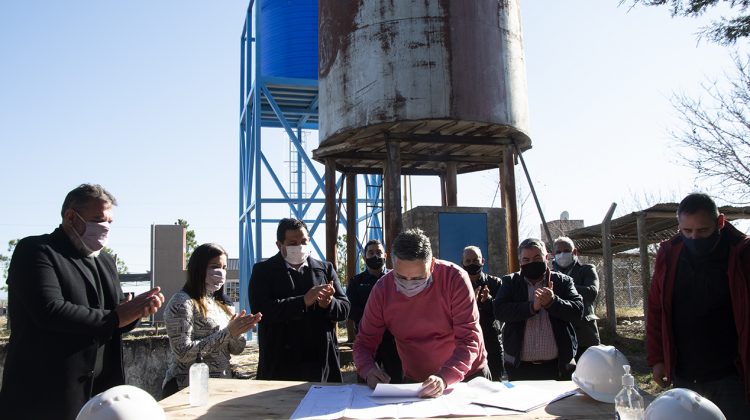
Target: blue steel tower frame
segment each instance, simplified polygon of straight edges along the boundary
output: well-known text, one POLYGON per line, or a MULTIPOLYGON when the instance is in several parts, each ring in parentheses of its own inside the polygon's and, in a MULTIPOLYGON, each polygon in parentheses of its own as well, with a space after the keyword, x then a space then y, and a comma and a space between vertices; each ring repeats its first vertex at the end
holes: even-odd
MULTIPOLYGON (((254 264, 263 259, 263 225, 274 224, 287 215, 273 214, 267 215, 263 208, 270 204, 286 204, 292 216, 305 221, 310 228, 311 244, 320 259, 324 259, 324 254, 313 236, 320 225, 325 223, 324 181, 301 142, 302 130, 318 130, 318 79, 312 79, 266 76, 261 71, 261 50, 263 46, 263 34, 259 32, 261 15, 259 0, 250 0, 241 37, 240 59, 239 202, 239 245, 240 307, 249 310, 248 293, 249 278, 254 264), (298 169, 296 182, 298 186, 302 185, 303 172, 301 166, 313 178, 314 188, 309 197, 305 197, 301 188, 297 188, 296 195, 285 187, 264 154, 261 130, 265 127, 284 129, 293 152, 297 154, 298 169), (272 195, 263 190, 264 179, 270 179, 276 187, 272 195), (312 209, 313 204, 322 204, 322 209, 312 209)), ((358 207, 355 211, 357 231, 354 236, 359 239, 359 226, 363 221, 366 226, 365 237, 357 241, 357 262, 362 252, 362 241, 369 239, 382 240, 382 177, 378 175, 363 175, 365 186, 365 198, 356 198, 357 206, 365 204, 365 213, 360 217, 358 207)), ((346 229, 346 218, 339 205, 338 217, 340 224, 346 229)), ((336 189, 342 188, 344 176, 339 174, 336 183, 336 189)), ((268 147, 280 147, 278 143, 268 147)))

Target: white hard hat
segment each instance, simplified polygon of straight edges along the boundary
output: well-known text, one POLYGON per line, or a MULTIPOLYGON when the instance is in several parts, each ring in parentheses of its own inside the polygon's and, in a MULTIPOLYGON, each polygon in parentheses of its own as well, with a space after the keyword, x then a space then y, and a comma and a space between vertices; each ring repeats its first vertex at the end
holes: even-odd
POLYGON ((575 371, 572 375, 572 381, 586 394, 599 401, 607 403, 614 403, 615 397, 622 388, 622 378, 625 373, 622 365, 630 365, 625 355, 612 346, 597 345, 588 348, 578 361, 575 371))
POLYGON ((714 403, 691 390, 682 388, 675 388, 665 392, 653 401, 645 410, 644 420, 665 420, 669 419, 692 420, 727 420, 721 411, 714 403))
POLYGON ((165 420, 165 414, 163 410, 152 396, 145 391, 137 387, 128 385, 116 386, 96 395, 87 402, 80 411, 76 419, 77 420, 165 420))

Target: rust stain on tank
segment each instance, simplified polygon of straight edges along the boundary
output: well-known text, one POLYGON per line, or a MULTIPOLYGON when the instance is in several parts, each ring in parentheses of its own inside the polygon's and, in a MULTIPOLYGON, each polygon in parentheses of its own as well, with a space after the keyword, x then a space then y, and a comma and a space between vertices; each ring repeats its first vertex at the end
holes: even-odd
MULTIPOLYGON (((524 58, 520 28, 519 0, 320 0, 320 36, 320 158, 381 147, 379 142, 387 133, 423 135, 438 133, 448 136, 514 137, 521 140, 520 147, 529 148, 524 58)), ((436 152, 479 157, 477 148, 434 148, 436 152)), ((488 163, 480 160, 463 166, 467 170, 478 170, 488 163)), ((378 163, 359 163, 353 158, 343 164, 364 167, 378 163)), ((424 143, 415 150, 433 150, 424 143)))
POLYGON ((357 15, 365 0, 347 0, 345 1, 325 1, 319 2, 319 79, 327 76, 337 57, 340 51, 345 52, 349 50, 351 40, 350 38, 357 28, 355 20, 357 15))
POLYGON ((381 47, 383 51, 387 53, 391 51, 391 46, 393 42, 398 34, 396 27, 393 23, 389 22, 383 22, 378 26, 380 26, 379 30, 375 35, 380 42, 381 47))

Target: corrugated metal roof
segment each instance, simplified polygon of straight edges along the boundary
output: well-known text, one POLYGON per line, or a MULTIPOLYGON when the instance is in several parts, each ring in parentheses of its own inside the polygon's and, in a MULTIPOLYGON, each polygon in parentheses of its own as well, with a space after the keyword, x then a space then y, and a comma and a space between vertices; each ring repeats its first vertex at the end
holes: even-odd
MULTIPOLYGON (((658 243, 668 239, 676 234, 678 225, 676 215, 678 203, 660 203, 647 209, 632 213, 612 220, 610 226, 610 236, 613 253, 623 252, 638 247, 637 220, 639 214, 644 213, 646 222, 645 231, 648 244, 658 243)), ((585 255, 602 255, 602 224, 597 224, 568 232, 568 236, 574 241, 579 252, 585 255)), ((750 207, 722 206, 719 210, 730 220, 746 219, 750 218, 750 207)))

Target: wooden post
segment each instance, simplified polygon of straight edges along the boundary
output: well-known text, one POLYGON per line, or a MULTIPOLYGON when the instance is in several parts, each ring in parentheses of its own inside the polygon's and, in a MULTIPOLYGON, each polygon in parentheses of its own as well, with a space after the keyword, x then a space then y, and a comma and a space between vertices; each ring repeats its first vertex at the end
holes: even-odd
POLYGON ((616 328, 615 295, 614 284, 613 261, 610 233, 612 217, 617 204, 613 202, 602 223, 602 245, 604 272, 606 291, 606 299, 607 321, 605 328, 611 333, 613 338, 617 335, 616 328))
POLYGON ((347 279, 339 279, 346 283, 357 273, 357 267, 358 263, 357 256, 357 196, 357 175, 353 173, 346 174, 346 197, 347 219, 347 279))
POLYGON ((456 162, 447 162, 446 165, 445 188, 446 192, 446 202, 447 206, 452 207, 457 207, 457 167, 456 162))
POLYGON ((443 207, 447 206, 446 192, 446 188, 445 181, 446 183, 446 178, 444 174, 440 174, 439 177, 440 184, 441 190, 441 206, 444 206, 443 207))
POLYGON ((333 264, 334 268, 337 267, 336 257, 337 239, 337 214, 336 191, 336 179, 335 161, 332 157, 325 160, 324 186, 325 190, 325 205, 326 247, 326 259, 333 264))
POLYGON ((651 286, 651 276, 650 261, 648 251, 649 242, 646 233, 646 212, 637 212, 637 232, 640 257, 640 265, 643 303, 644 319, 647 315, 648 303, 648 298, 651 286))
POLYGON ((401 169, 400 146, 398 142, 390 141, 386 135, 386 160, 384 164, 384 217, 385 233, 384 237, 387 248, 387 266, 392 268, 390 248, 394 239, 402 229, 402 213, 400 187, 401 169))
POLYGON ((519 242, 518 219, 515 174, 515 159, 513 146, 507 146, 503 152, 503 161, 500 167, 500 177, 501 201, 506 213, 506 239, 508 263, 508 272, 514 272, 519 270, 518 249, 519 242))

